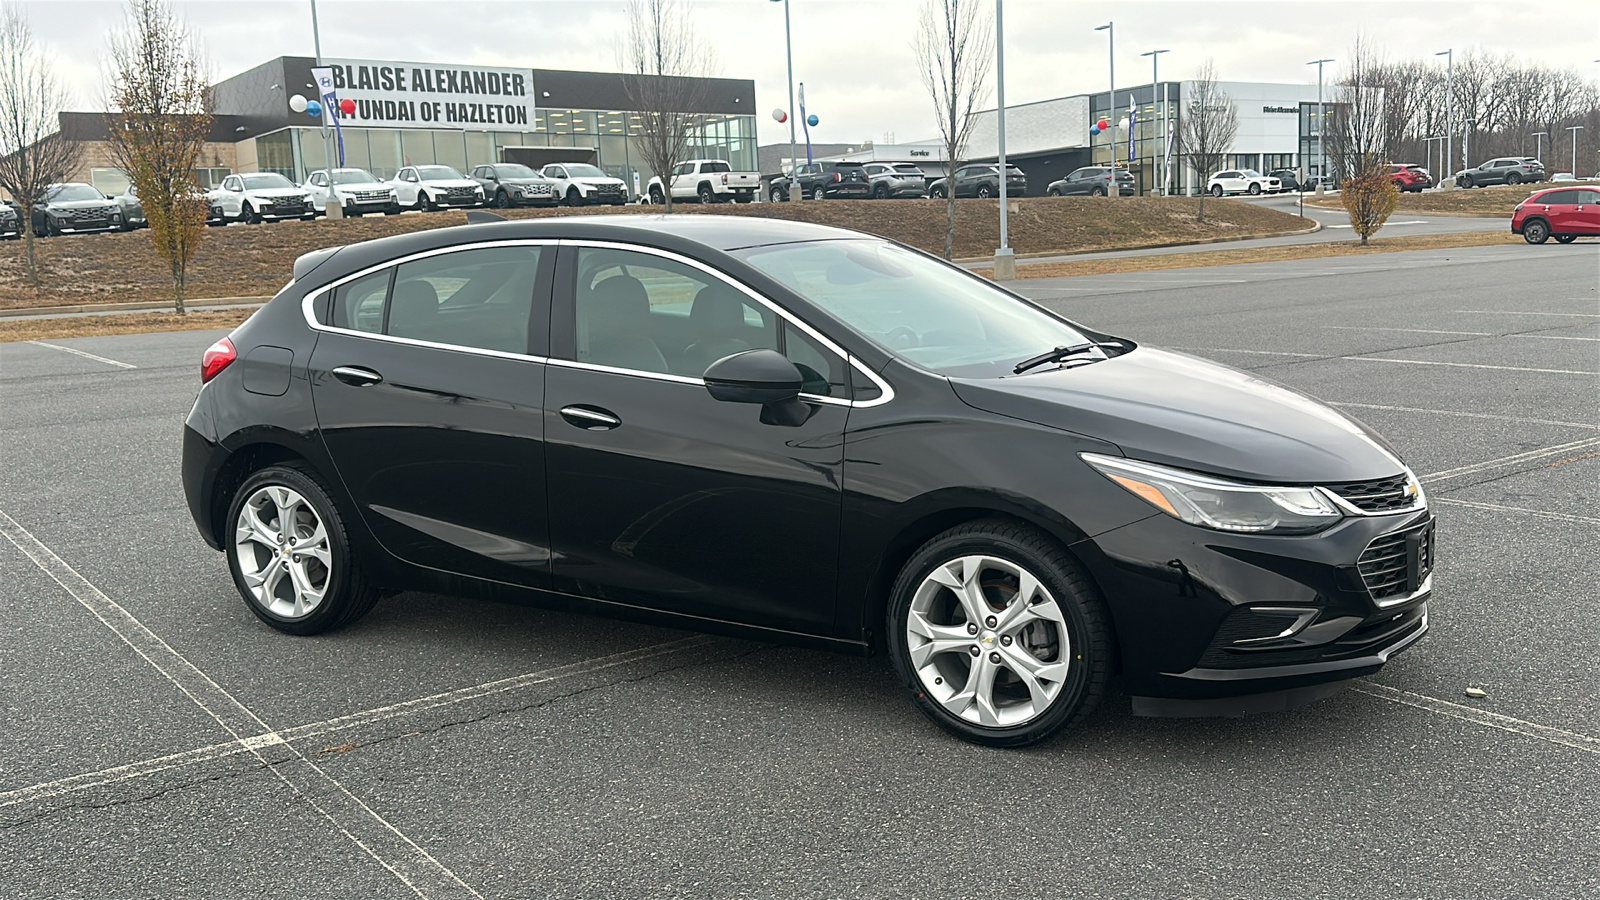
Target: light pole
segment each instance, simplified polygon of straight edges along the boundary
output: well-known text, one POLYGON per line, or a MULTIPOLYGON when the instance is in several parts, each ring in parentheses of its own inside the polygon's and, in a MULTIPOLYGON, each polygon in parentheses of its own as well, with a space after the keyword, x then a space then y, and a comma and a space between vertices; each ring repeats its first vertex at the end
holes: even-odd
POLYGON ((1542 154, 1541 150, 1542 146, 1542 137, 1548 136, 1548 132, 1540 131, 1531 134, 1536 137, 1536 149, 1535 158, 1542 160, 1542 154))
POLYGON ((1315 195, 1319 197, 1324 193, 1324 181, 1326 177, 1325 126, 1325 111, 1323 97, 1323 64, 1334 61, 1330 59, 1320 59, 1315 61, 1308 62, 1307 65, 1316 65, 1318 69, 1318 93, 1317 142, 1319 161, 1315 195))
MULTIPOLYGON (((1157 113, 1155 134, 1156 148, 1153 154, 1153 169, 1160 169, 1162 196, 1167 196, 1167 173, 1160 166, 1161 155, 1164 149, 1164 144, 1161 139, 1161 128, 1165 113, 1165 93, 1163 85, 1161 98, 1157 113)), ((1158 55, 1171 51, 1165 50, 1156 50, 1139 54, 1143 56, 1149 56, 1152 61, 1152 102, 1156 103, 1154 91, 1159 83, 1158 70, 1158 55)))
POLYGON ((1004 61, 1003 0, 996 0, 996 83, 997 87, 998 179, 1000 245, 995 254, 993 274, 995 280, 1015 280, 1015 257, 1008 243, 1008 194, 1005 137, 1004 61))
MULTIPOLYGON (((1452 174, 1448 170, 1453 167, 1452 155, 1453 151, 1453 48, 1444 51, 1435 53, 1435 56, 1443 55, 1447 57, 1446 118, 1444 157, 1445 162, 1444 171, 1440 173, 1441 177, 1440 185, 1447 187, 1454 184, 1452 174), (1452 176, 1449 182, 1442 180, 1445 176, 1452 176)), ((1466 169, 1465 147, 1464 143, 1463 169, 1466 169)))
POLYGON ((1575 178, 1578 177, 1578 168, 1576 164, 1577 154, 1577 132, 1586 128, 1582 125, 1568 127, 1566 130, 1572 133, 1572 173, 1575 178))
POLYGON ((1111 187, 1107 191, 1108 199, 1120 196, 1120 182, 1117 178, 1117 152, 1115 111, 1114 40, 1114 22, 1109 22, 1104 25, 1095 27, 1094 31, 1108 31, 1109 88, 1108 93, 1108 116, 1110 120, 1110 149, 1112 177, 1111 187))
POLYGON ((785 36, 788 78, 788 115, 790 127, 790 168, 788 192, 790 201, 799 201, 801 197, 801 190, 798 180, 794 175, 796 152, 796 116, 794 78, 792 56, 792 34, 790 24, 789 0, 772 0, 772 2, 782 2, 784 7, 785 21, 785 36))
MULTIPOLYGON (((335 111, 323 108, 321 126, 325 155, 324 167, 328 173, 329 195, 324 206, 325 217, 329 219, 342 218, 342 206, 337 194, 332 188, 334 164, 331 144, 327 126, 327 117, 333 115, 335 111)), ((324 62, 320 47, 320 35, 316 7, 316 0, 310 0, 311 15, 313 28, 314 47, 317 68, 323 66, 324 62)), ((315 91, 320 101, 320 91, 315 91)))

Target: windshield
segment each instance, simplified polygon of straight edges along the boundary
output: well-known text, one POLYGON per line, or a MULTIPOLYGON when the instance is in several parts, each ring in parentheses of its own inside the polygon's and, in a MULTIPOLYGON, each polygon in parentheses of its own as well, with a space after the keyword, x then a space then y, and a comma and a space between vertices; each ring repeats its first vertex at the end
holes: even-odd
POLYGON ((1252 169, 1242 170, 1242 176, 1249 178, 1253 178, 1262 177, 1260 173, 1252 169))
POLYGON ((497 174, 499 178, 526 178, 531 179, 541 177, 527 166, 520 164, 502 164, 497 167, 497 174))
POLYGON ((47 197, 52 202, 66 202, 104 200, 104 196, 97 190, 88 184, 68 184, 60 187, 47 197))
POLYGON ((257 190, 291 188, 296 187, 284 175, 273 173, 262 173, 260 174, 249 174, 240 176, 246 190, 257 190))
POLYGON ((451 167, 443 165, 416 166, 416 170, 421 180, 459 180, 464 178, 460 172, 451 167))
POLYGON ((864 239, 783 244, 736 251, 735 255, 833 315, 896 356, 944 375, 986 377, 1010 374, 1014 364, 1056 347, 1083 343, 1088 339, 1070 325, 974 276, 923 255, 883 241, 864 239))
POLYGON ((369 173, 363 170, 336 170, 332 176, 334 184, 344 185, 353 184, 376 183, 377 179, 369 173))
POLYGON ((567 169, 569 176, 574 178, 579 177, 589 178, 602 177, 608 177, 605 172, 593 165, 578 163, 580 164, 566 164, 565 167, 567 169))

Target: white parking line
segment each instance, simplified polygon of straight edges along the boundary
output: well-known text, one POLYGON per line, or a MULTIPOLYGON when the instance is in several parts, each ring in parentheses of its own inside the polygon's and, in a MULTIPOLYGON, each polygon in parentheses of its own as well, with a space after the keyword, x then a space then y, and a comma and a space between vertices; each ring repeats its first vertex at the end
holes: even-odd
POLYGON ((1533 461, 1573 451, 1600 445, 1600 438, 1589 438, 1521 453, 1446 470, 1424 474, 1418 477, 1426 481, 1434 481, 1445 480, 1504 466, 1533 461))
POLYGON ((1496 512, 1514 512, 1552 520, 1591 524, 1600 524, 1600 518, 1568 514, 1510 506, 1449 498, 1434 498, 1432 502, 1456 505, 1496 512))
POLYGON ((109 365, 126 369, 135 369, 137 366, 103 357, 81 350, 37 340, 32 340, 27 343, 72 354, 109 365))
POLYGON ((1313 359, 1361 361, 1416 365, 1539 373, 1580 375, 1592 378, 1600 376, 1600 372, 1526 367, 1388 358, 1372 356, 1327 356, 1319 354, 1279 351, 1266 351, 1229 348, 1209 348, 1172 346, 1168 348, 1187 352, 1210 353, 1214 352, 1280 356, 1313 359))
POLYGON ((1354 691, 1379 699, 1420 709, 1485 727, 1497 729, 1556 744, 1600 756, 1600 738, 1563 730, 1433 697, 1367 681, 1355 685, 1354 691))
POLYGON ((1324 325, 1320 327, 1328 329, 1367 331, 1385 331, 1432 334, 1472 336, 1490 336, 1494 333, 1485 332, 1436 330, 1392 327, 1324 325))
POLYGON ((0 510, 0 533, 92 614, 211 717, 247 752, 254 754, 266 768, 324 818, 419 897, 481 896, 451 871, 290 744, 284 746, 296 759, 274 765, 261 754, 261 747, 281 742, 271 727, 80 574, 7 514, 0 510))
POLYGON ((1541 339, 1549 339, 1579 341, 1600 341, 1600 337, 1571 336, 1553 335, 1525 334, 1517 334, 1513 335, 1504 335, 1507 337, 1517 337, 1541 339))
POLYGON ((1458 310, 1454 312, 1461 313, 1511 315, 1537 315, 1546 316, 1577 317, 1600 318, 1600 314, 1565 313, 1547 312, 1519 311, 1481 310, 1458 310))
POLYGON ((650 646, 454 690, 282 730, 254 738, 213 745, 41 783, 0 793, 0 808, 128 781, 248 752, 259 747, 304 740, 495 694, 552 682, 715 643, 718 638, 694 637, 650 646))
POLYGON ((1347 407, 1416 413, 1423 413, 1462 417, 1581 428, 1595 430, 1600 430, 1600 424, 1576 422, 1469 412, 1350 402, 1325 401, 1336 407, 1347 407))

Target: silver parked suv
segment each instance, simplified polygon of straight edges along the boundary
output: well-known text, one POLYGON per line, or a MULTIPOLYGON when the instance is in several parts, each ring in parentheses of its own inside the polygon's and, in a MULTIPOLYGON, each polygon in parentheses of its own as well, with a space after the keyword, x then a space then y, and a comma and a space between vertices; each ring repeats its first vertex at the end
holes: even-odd
POLYGON ((1538 159, 1530 157, 1494 158, 1475 168, 1456 173, 1455 179, 1457 186, 1463 188, 1499 184, 1516 184, 1524 182, 1538 182, 1544 180, 1546 170, 1538 159))
POLYGON ((867 163, 865 167, 871 187, 871 198, 876 199, 885 199, 895 197, 925 197, 927 185, 926 175, 917 165, 909 163, 867 163))

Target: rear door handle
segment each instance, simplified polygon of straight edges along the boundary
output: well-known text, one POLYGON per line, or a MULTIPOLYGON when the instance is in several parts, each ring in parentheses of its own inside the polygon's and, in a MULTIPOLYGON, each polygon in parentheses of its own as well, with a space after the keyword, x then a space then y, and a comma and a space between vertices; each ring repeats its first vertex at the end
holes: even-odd
POLYGON ((379 373, 362 367, 348 366, 341 366, 331 370, 333 375, 341 381, 354 386, 362 387, 383 382, 383 378, 379 373))
POLYGON ((609 430, 622 425, 620 418, 608 411, 597 407, 570 405, 560 409, 561 416, 570 424, 586 430, 609 430))

